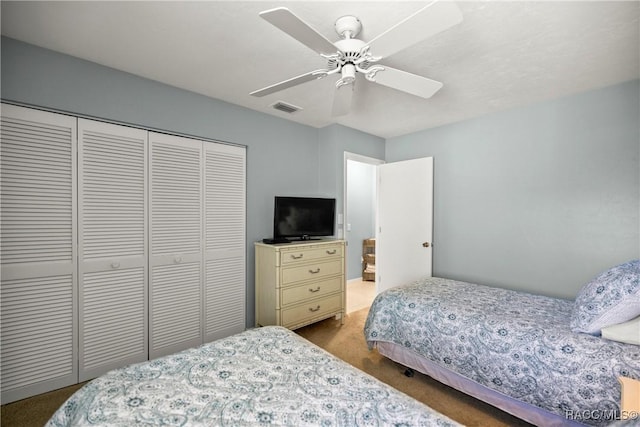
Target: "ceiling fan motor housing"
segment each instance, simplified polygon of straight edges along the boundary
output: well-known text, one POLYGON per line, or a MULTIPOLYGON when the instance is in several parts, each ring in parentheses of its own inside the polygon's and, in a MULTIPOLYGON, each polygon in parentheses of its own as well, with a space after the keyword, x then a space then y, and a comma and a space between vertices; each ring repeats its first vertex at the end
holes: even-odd
POLYGON ((363 59, 363 53, 362 49, 366 44, 365 42, 359 39, 343 39, 335 42, 335 45, 341 53, 337 62, 332 59, 329 60, 329 68, 335 68, 339 66, 343 66, 346 64, 352 64, 357 65, 362 69, 368 68, 369 62, 363 59))

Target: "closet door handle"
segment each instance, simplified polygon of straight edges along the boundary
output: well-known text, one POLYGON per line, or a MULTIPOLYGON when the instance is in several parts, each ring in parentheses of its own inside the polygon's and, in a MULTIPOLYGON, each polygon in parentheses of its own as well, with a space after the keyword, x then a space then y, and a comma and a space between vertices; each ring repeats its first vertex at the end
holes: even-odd
POLYGON ((312 312, 316 312, 320 310, 320 305, 316 305, 318 306, 314 309, 315 308, 309 308, 309 311, 312 312))
POLYGON ((318 287, 315 289, 310 288, 308 289, 310 293, 311 292, 314 293, 320 291, 321 287, 320 286, 316 286, 318 287))
POLYGON ((317 269, 313 270, 309 269, 308 272, 312 274, 316 274, 320 272, 320 268, 318 267, 317 269))

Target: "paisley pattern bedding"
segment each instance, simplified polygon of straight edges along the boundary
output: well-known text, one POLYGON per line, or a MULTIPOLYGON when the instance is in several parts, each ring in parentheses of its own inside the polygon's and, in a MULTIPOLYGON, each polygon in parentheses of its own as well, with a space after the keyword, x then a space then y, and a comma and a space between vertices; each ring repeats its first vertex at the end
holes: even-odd
POLYGON ((371 349, 377 340, 396 343, 439 365, 496 391, 564 417, 580 414, 582 418, 581 422, 594 425, 610 423, 620 411, 620 385, 617 380, 618 375, 640 380, 640 346, 615 342, 587 334, 572 332, 569 326, 574 302, 439 278, 428 278, 409 285, 390 289, 378 295, 372 305, 365 326, 365 337, 371 349), (594 414, 585 419, 584 414, 594 414))
POLYGON ((89 383, 68 399, 49 421, 47 426, 128 426, 132 425, 211 426, 261 426, 265 425, 314 426, 394 425, 413 426, 453 426, 458 424, 410 397, 347 364, 287 329, 275 326, 254 329, 173 355, 111 371, 89 383))

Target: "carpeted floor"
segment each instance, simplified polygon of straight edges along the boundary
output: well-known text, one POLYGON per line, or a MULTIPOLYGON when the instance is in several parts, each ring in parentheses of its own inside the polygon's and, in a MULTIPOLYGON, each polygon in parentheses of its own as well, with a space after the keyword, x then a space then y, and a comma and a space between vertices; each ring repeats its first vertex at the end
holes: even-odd
POLYGON ((364 281, 360 279, 355 279, 347 282, 346 289, 346 312, 349 313, 370 307, 376 295, 376 286, 374 281, 364 281))
POLYGON ((531 425, 496 408, 460 392, 417 372, 412 378, 404 375, 405 368, 382 356, 375 350, 369 352, 364 337, 363 329, 369 307, 347 314, 345 324, 341 326, 339 321, 332 318, 295 330, 298 334, 354 366, 422 402, 462 424, 472 427, 527 426, 531 425))
MULTIPOLYGON (((403 374, 404 368, 381 356, 375 351, 368 351, 364 338, 363 329, 368 307, 351 313, 346 316, 344 325, 333 318, 296 330, 298 334, 369 374, 398 389, 457 421, 468 426, 530 426, 528 424, 475 399, 463 394, 419 373, 410 378, 403 374)), ((68 387, 2 406, 0 424, 4 427, 42 427, 56 409, 81 385, 68 387)))

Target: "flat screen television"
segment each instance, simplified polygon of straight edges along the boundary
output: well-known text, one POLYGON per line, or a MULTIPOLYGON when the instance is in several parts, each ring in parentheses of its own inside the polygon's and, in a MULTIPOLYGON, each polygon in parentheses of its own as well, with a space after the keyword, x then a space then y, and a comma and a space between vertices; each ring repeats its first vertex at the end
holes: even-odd
POLYGON ((274 240, 310 240, 324 237, 333 236, 335 231, 335 208, 336 200, 332 198, 294 197, 276 196, 274 204, 274 240))

